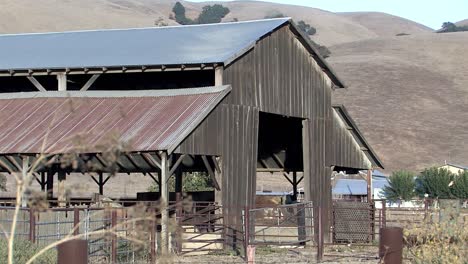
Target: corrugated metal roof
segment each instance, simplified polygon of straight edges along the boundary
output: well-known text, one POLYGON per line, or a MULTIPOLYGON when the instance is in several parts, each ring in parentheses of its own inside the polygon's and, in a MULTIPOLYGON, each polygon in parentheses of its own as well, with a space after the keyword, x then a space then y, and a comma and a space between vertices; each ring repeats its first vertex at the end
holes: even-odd
MULTIPOLYGON (((332 190, 332 193, 338 195, 366 195, 367 193, 367 183, 365 180, 357 179, 338 179, 335 186, 332 190)), ((372 183, 373 189, 378 188, 380 189, 389 184, 387 180, 373 180, 372 183)))
POLYGON ((459 165, 455 164, 447 163, 446 165, 462 169, 464 170, 468 170, 468 166, 459 165))
POLYGON ((63 33, 42 33, 7 35, 0 35, 0 70, 75 68, 152 65, 169 65, 215 63, 223 63, 227 64, 250 49, 260 38, 289 21, 289 18, 273 19, 231 23, 225 23, 202 25, 180 26, 128 29, 62 32, 63 33))
POLYGON ((66 153, 76 151, 77 142, 81 148, 86 145, 86 149, 78 152, 95 153, 100 152, 98 145, 108 139, 110 135, 117 135, 121 141, 129 144, 126 152, 166 150, 170 152, 179 145, 182 140, 189 135, 230 91, 230 86, 212 87, 158 91, 97 91, 75 92, 49 92, 4 94, 0 95, 0 154, 27 153, 66 153))

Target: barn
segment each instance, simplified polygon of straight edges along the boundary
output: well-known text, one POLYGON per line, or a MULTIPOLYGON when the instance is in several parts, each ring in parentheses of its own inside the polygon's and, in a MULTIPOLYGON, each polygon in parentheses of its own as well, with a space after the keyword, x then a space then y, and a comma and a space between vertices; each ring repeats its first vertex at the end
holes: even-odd
MULTIPOLYGON (((56 174, 58 182, 65 182, 69 173, 96 172, 96 183, 104 186, 107 174, 117 171, 128 173, 149 173, 160 184, 162 201, 168 202, 167 178, 175 176, 179 193, 182 173, 186 171, 206 171, 213 178, 217 202, 235 209, 254 205, 257 172, 278 172, 288 174, 293 188, 303 179, 306 200, 313 201, 314 207, 326 210, 321 219, 325 227, 330 224, 332 200, 330 177, 334 170, 352 171, 382 168, 382 164, 343 106, 332 106, 333 90, 346 87, 310 42, 288 17, 245 22, 152 28, 84 31, 54 33, 0 35, 0 107, 2 116, 0 130, 0 169, 6 172, 36 165, 35 173, 44 190, 50 189, 56 174), (47 163, 37 161, 44 155, 49 158, 47 163), (72 156, 77 162, 69 162, 72 156)), ((230 219, 232 225, 238 225, 239 218, 230 219)))

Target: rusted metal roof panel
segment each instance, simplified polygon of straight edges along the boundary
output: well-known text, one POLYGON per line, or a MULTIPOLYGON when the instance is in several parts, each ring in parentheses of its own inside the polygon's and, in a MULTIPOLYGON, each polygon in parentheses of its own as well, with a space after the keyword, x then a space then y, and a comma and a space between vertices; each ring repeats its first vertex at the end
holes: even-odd
POLYGON ((89 153, 97 153, 102 151, 101 145, 117 138, 119 143, 125 143, 127 152, 166 150, 172 152, 208 115, 227 94, 230 90, 230 86, 154 91, 123 92, 117 91, 55 92, 8 94, 0 95, 0 154, 26 153, 68 153, 72 152, 89 153))

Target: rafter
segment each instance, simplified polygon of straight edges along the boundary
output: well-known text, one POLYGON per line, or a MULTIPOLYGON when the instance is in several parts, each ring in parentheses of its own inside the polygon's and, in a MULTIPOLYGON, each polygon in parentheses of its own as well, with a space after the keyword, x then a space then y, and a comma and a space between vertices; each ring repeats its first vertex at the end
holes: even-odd
POLYGON ((214 186, 218 191, 221 190, 218 182, 217 182, 215 174, 206 156, 204 155, 201 156, 201 157, 203 161, 205 166, 208 171, 209 174, 212 179, 214 186))
POLYGON ((100 75, 101 74, 95 74, 90 77, 90 78, 83 86, 80 90, 81 91, 87 91, 94 83, 100 75))
POLYGON ((31 76, 27 76, 27 78, 36 88, 37 89, 42 92, 46 92, 47 90, 41 85, 37 79, 31 76))

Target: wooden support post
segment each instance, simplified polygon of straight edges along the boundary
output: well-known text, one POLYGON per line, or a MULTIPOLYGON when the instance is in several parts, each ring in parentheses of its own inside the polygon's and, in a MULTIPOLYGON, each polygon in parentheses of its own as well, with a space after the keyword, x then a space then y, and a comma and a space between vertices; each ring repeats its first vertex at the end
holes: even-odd
MULTIPOLYGON (((308 202, 312 201, 311 184, 311 169, 310 165, 311 161, 310 153, 309 124, 309 120, 302 120, 302 133, 303 155, 303 175, 302 179, 304 179, 304 200, 308 202)), ((318 225, 314 220, 318 218, 314 214, 315 210, 307 210, 305 215, 306 221, 305 225, 310 227, 318 225)), ((314 237, 315 233, 314 228, 306 228, 306 236, 309 238, 314 237)), ((314 208, 318 205, 312 203, 312 207, 314 208)))
POLYGON ((30 242, 35 243, 36 239, 36 222, 35 213, 33 208, 30 208, 29 211, 30 215, 29 216, 30 219, 29 224, 30 224, 29 231, 29 238, 30 242))
MULTIPOLYGON (((176 216, 177 224, 179 224, 179 220, 181 219, 183 212, 183 208, 182 204, 183 200, 183 174, 181 170, 180 169, 176 169, 174 174, 175 180, 176 203, 176 216)), ((173 241, 175 241, 176 248, 176 252, 180 253, 181 252, 183 247, 182 242, 183 241, 181 232, 175 232, 172 237, 173 241)))
POLYGON ((303 120, 302 124, 303 148, 303 174, 305 189, 304 187, 304 192, 305 198, 307 201, 311 201, 312 197, 310 185, 311 179, 311 170, 310 165, 311 159, 310 154, 309 125, 309 121, 307 120, 303 120))
POLYGON ((292 182, 293 188, 293 195, 296 201, 297 201, 298 194, 298 190, 297 185, 298 185, 297 178, 297 173, 295 170, 293 173, 293 178, 292 182))
POLYGON ((47 180, 46 184, 47 198, 49 200, 53 199, 53 193, 54 175, 55 173, 49 171, 48 173, 47 171, 47 180))
POLYGON ((67 75, 66 75, 62 73, 57 75, 58 85, 58 91, 67 91, 67 75))
POLYGON ((219 66, 215 68, 215 86, 219 86, 223 85, 223 67, 221 66, 219 66))
MULTIPOLYGON (((213 160, 215 164, 215 176, 216 180, 218 183, 222 183, 222 158, 220 157, 213 157, 213 160)), ((215 202, 216 202, 218 206, 222 206, 222 189, 218 190, 215 190, 215 202)))
POLYGON ((372 202, 372 168, 371 168, 367 170, 367 201, 368 203, 372 202))
POLYGON ((42 191, 46 191, 46 186, 47 182, 45 172, 41 172, 40 174, 41 178, 41 189, 42 191))
POLYGON ((101 171, 99 174, 99 194, 102 195, 103 195, 104 189, 104 185, 103 174, 101 171))
MULTIPOLYGON (((117 261, 117 237, 118 239, 117 235, 113 234, 111 236, 111 254, 110 259, 111 257, 111 263, 116 263, 117 261)), ((117 224, 117 212, 116 210, 112 210, 111 213, 111 228, 115 228, 115 227, 117 224)))
POLYGON ((76 235, 80 234, 79 233, 80 214, 79 208, 76 208, 75 206, 74 211, 74 230, 73 234, 76 235))
POLYGON ((161 253, 166 256, 169 252, 169 233, 168 229, 169 221, 168 207, 169 203, 169 190, 168 186, 169 174, 169 162, 167 152, 161 152, 160 157, 161 155, 161 173, 160 190, 161 196, 160 200, 161 208, 161 253))
POLYGON ((66 173, 61 171, 59 172, 58 173, 58 193, 57 197, 58 201, 58 206, 61 207, 65 207, 66 205, 66 173))

